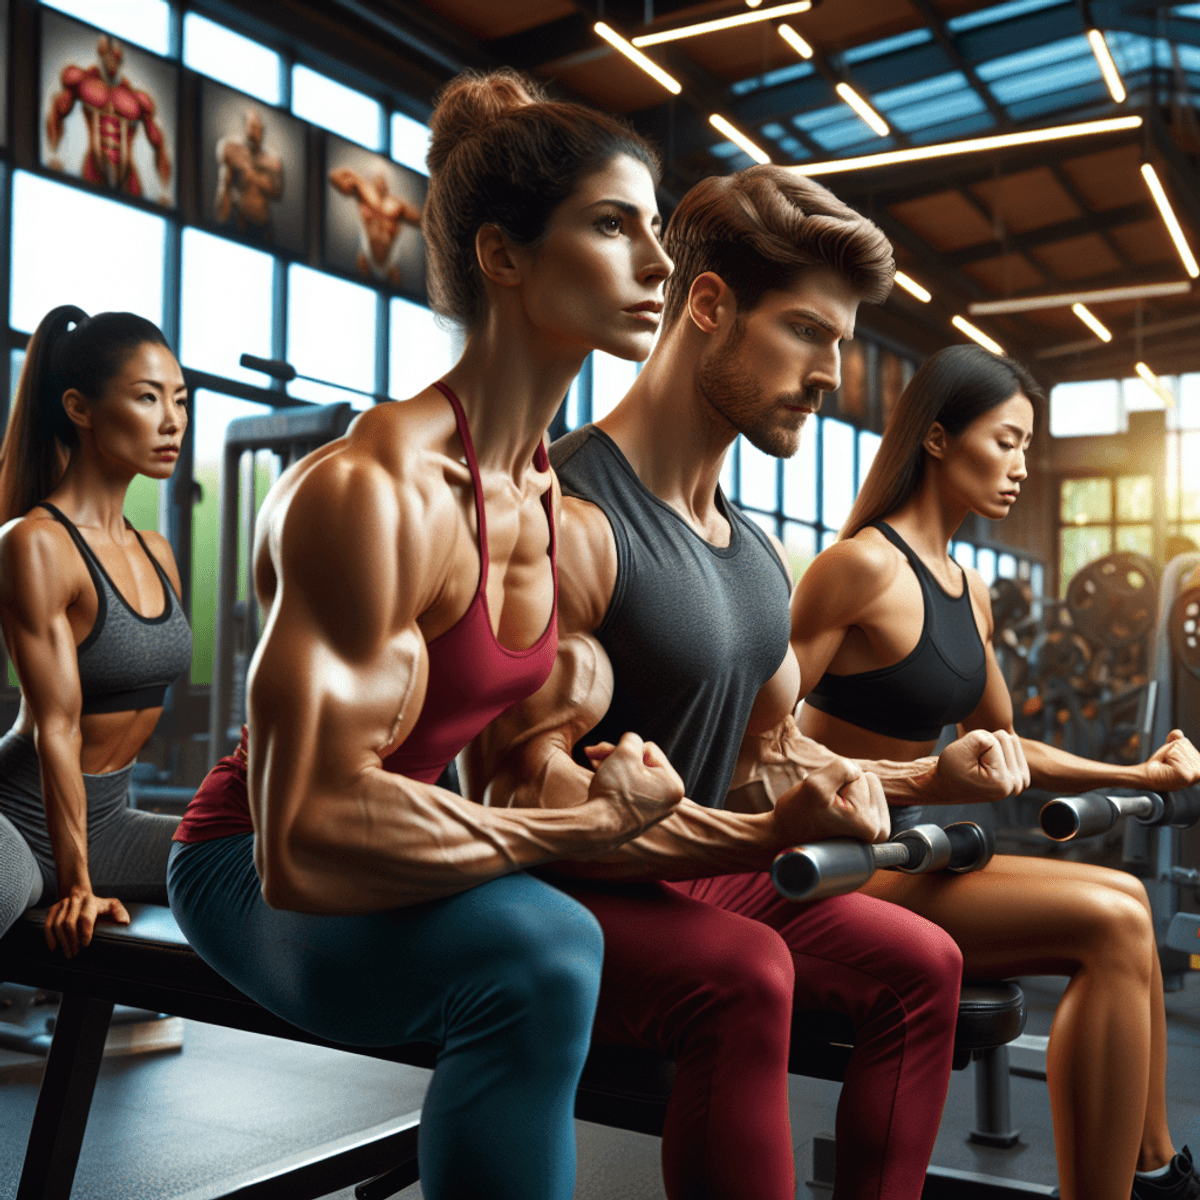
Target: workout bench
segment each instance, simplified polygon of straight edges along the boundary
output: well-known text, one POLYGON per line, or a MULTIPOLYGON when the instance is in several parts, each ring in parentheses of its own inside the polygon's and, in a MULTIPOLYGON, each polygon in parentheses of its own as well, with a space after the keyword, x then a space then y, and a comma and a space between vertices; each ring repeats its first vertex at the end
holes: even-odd
MULTIPOLYGON (((164 1012, 197 1021, 360 1053, 388 1061, 433 1068, 437 1049, 428 1043, 379 1048, 347 1047, 307 1034, 257 1005, 212 971, 186 943, 168 908, 130 904, 130 926, 100 923, 90 947, 73 959, 47 949, 42 928, 45 910, 30 910, 0 942, 0 979, 62 993, 63 998, 38 1098, 16 1200, 69 1200, 113 1004, 164 1012)), ((250 1173, 220 1195, 222 1200, 311 1200, 355 1184, 358 1200, 382 1200, 416 1181, 419 1111, 317 1149, 305 1148, 284 1163, 250 1173)), ((576 1115, 583 1121, 660 1136, 674 1076, 674 1063, 655 1053, 626 1047, 594 1045, 577 1094, 576 1115)), ((1025 1019, 1024 996, 1014 983, 964 986, 955 1046, 956 1069, 977 1058, 977 1121, 983 1133, 1003 1137, 1008 1129, 1006 1044, 1021 1033, 1025 1019)), ((843 1078, 854 1036, 847 1020, 835 1014, 803 1012, 794 1014, 790 1068, 793 1073, 838 1081, 843 1078)), ((996 1191, 999 1179, 973 1191, 965 1174, 931 1168, 925 1191, 926 1198, 1050 1195, 1050 1189, 1019 1185, 996 1191)), ((814 1145, 818 1176, 831 1147, 823 1138, 814 1145)))

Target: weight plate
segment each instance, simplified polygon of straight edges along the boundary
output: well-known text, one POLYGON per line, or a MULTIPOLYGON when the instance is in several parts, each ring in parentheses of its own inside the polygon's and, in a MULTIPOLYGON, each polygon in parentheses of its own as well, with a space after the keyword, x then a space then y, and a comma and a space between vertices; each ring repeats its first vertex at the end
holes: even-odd
POLYGON ((1080 569, 1071 579, 1067 594, 1067 605, 1074 627, 1095 645, 1117 649, 1146 636, 1153 630, 1157 608, 1157 572, 1152 562, 1143 555, 1121 551, 1104 557, 1080 569))
POLYGON ((1200 679, 1200 587, 1194 587, 1180 593, 1173 603, 1169 619, 1169 634, 1174 652, 1180 663, 1194 676, 1200 679))

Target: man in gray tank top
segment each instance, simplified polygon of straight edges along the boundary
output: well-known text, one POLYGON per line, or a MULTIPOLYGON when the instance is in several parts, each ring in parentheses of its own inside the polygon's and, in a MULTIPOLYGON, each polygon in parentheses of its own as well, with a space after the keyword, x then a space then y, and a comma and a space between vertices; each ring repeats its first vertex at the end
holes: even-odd
POLYGON ((948 1082, 961 964, 958 948, 939 928, 904 910, 856 893, 795 907, 777 897, 766 873, 774 854, 791 843, 840 836, 880 840, 889 833, 885 800, 996 799, 1024 787, 1023 760, 1004 734, 972 733, 935 760, 914 764, 855 764, 799 736, 791 719, 800 676, 789 642, 790 572, 780 545, 724 500, 718 482, 725 454, 739 433, 775 457, 794 454, 805 418, 839 382, 839 344, 853 333, 859 302, 885 299, 893 274, 892 249, 878 229, 812 182, 770 166, 705 181, 688 193, 671 220, 663 243, 675 262, 658 346, 628 395, 610 415, 563 438, 550 451, 562 488, 558 547, 560 650, 554 673, 542 691, 495 722, 468 752, 465 772, 471 796, 492 804, 573 806, 587 797, 593 765, 624 729, 658 742, 684 780, 688 797, 668 819, 619 851, 554 878, 591 910, 605 930, 605 968, 595 1038, 651 1046, 674 1055, 679 1067, 663 1146, 669 1196, 792 1197, 791 1138, 786 1105, 786 1062, 792 1010, 841 1010, 855 1021, 856 1046, 839 1104, 838 1175, 839 1195, 919 1197, 948 1082), (776 801, 730 812, 734 771, 776 801))

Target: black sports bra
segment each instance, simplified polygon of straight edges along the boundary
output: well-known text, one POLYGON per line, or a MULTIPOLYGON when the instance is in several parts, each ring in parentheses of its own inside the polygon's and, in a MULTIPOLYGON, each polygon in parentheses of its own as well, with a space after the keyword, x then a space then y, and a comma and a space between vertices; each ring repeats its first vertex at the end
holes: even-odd
POLYGON ((963 571, 963 591, 957 598, 948 595, 916 554, 891 527, 880 520, 871 524, 905 554, 920 583, 924 605, 924 622, 920 638, 914 650, 898 663, 874 670, 847 675, 824 674, 804 701, 813 708, 876 733, 913 742, 935 742, 945 725, 958 723, 972 713, 983 697, 987 670, 985 653, 972 608, 966 576, 963 571))
POLYGON ((56 507, 43 501, 40 506, 48 510, 66 529, 80 551, 96 589, 98 606, 95 624, 77 649, 83 714, 129 711, 162 706, 167 687, 189 668, 192 655, 192 634, 184 611, 164 571, 145 544, 137 530, 131 528, 155 570, 162 587, 164 608, 160 616, 146 617, 135 611, 118 590, 74 524, 56 507))

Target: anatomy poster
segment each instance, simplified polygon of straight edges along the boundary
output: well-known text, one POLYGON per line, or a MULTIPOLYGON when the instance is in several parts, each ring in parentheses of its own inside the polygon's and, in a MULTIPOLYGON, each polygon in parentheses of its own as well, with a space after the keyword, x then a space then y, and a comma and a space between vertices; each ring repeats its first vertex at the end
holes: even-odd
POLYGON ((364 282, 397 288, 419 299, 425 300, 425 248, 419 225, 428 183, 424 176, 330 133, 326 138, 325 257, 331 267, 359 276, 364 282))
POLYGON ((42 12, 41 106, 39 111, 41 162, 44 167, 82 179, 102 189, 172 207, 175 202, 178 75, 175 65, 93 27, 75 21, 48 10, 42 12))
POLYGON ((304 124, 289 114, 207 79, 203 91, 200 146, 200 210, 204 220, 264 244, 302 253, 305 248, 305 225, 306 149, 304 124))

